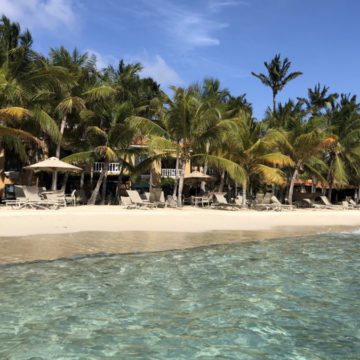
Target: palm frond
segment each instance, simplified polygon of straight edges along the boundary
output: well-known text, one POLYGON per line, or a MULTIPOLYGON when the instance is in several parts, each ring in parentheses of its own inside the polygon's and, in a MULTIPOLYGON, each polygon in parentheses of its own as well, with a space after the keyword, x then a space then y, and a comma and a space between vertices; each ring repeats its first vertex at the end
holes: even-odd
POLYGON ((79 97, 75 96, 71 96, 73 97, 68 97, 62 100, 58 105, 55 110, 60 113, 61 117, 72 113, 74 110, 79 112, 85 108, 85 104, 83 99, 79 97))
POLYGON ((112 96, 116 93, 116 91, 112 86, 108 85, 103 85, 96 87, 92 88, 84 93, 84 96, 90 101, 94 101, 106 99, 112 96))
POLYGON ((79 164, 83 164, 91 162, 97 160, 98 158, 95 153, 95 151, 91 150, 93 151, 85 151, 72 154, 61 159, 63 161, 69 163, 78 165, 79 164))
POLYGON ((237 183, 241 183, 247 178, 247 174, 245 169, 241 165, 230 160, 219 156, 204 154, 196 154, 191 157, 194 158, 198 158, 204 161, 207 161, 210 166, 218 168, 227 171, 228 175, 237 183))
POLYGON ((0 137, 7 136, 12 136, 21 138, 25 140, 29 140, 34 142, 41 146, 42 146, 42 141, 28 132, 18 129, 11 128, 2 126, 0 124, 0 137))
POLYGON ((0 119, 2 118, 6 120, 7 119, 15 119, 20 120, 25 116, 31 116, 31 112, 28 110, 24 108, 20 107, 10 107, 6 108, 0 109, 0 119))
POLYGON ((136 116, 131 116, 126 119, 126 123, 128 123, 131 128, 135 129, 141 133, 146 134, 151 134, 159 136, 166 134, 166 130, 156 123, 155 122, 144 117, 136 116))
POLYGON ((259 174, 263 181, 267 183, 280 185, 284 185, 286 182, 286 177, 284 173, 279 169, 268 166, 262 164, 258 164, 254 166, 254 173, 259 174))
POLYGON ((56 143, 60 140, 61 136, 60 132, 56 123, 52 117, 50 115, 40 108, 35 108, 31 110, 31 111, 35 120, 36 120, 39 125, 40 129, 52 139, 56 143))
POLYGON ((257 158, 262 162, 268 163, 274 165, 276 165, 280 167, 290 166, 290 167, 294 166, 294 162, 290 157, 279 152, 274 152, 276 153, 271 153, 262 155, 257 158))

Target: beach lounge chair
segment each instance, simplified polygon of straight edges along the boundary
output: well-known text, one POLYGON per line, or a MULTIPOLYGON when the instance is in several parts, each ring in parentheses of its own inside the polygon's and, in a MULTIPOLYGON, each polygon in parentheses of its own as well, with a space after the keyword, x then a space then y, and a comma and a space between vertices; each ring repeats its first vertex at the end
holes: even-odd
POLYGON ((344 210, 356 210, 360 208, 355 207, 348 201, 345 200, 341 202, 342 206, 344 210))
POLYGON ((132 203, 138 206, 138 207, 149 208, 157 208, 157 204, 146 201, 142 199, 141 198, 139 194, 136 190, 127 190, 127 193, 132 203))
POLYGON ((76 189, 72 191, 71 194, 67 194, 67 196, 65 193, 65 197, 66 205, 70 204, 74 206, 76 206, 76 194, 77 190, 76 189))
POLYGON ((66 207, 66 200, 65 195, 63 191, 59 190, 60 191, 50 191, 42 192, 41 195, 45 197, 45 199, 53 202, 57 204, 59 208, 60 207, 66 207))
POLYGON ((228 202, 223 194, 218 193, 214 193, 213 195, 215 199, 215 201, 210 205, 214 208, 226 210, 238 210, 242 208, 242 206, 237 204, 232 204, 228 203, 228 202))
POLYGON ((318 209, 322 209, 335 210, 337 209, 333 206, 326 206, 328 205, 314 203, 311 199, 307 198, 303 198, 305 199, 302 199, 303 204, 306 204, 309 208, 318 209))
POLYGON ((137 205, 132 203, 131 199, 129 198, 131 197, 120 197, 121 203, 121 205, 125 207, 127 209, 136 209, 137 207, 137 205))
POLYGON ((342 209, 344 209, 343 205, 335 205, 330 202, 326 196, 320 196, 320 200, 324 203, 323 204, 329 208, 332 208, 337 210, 342 209))
POLYGON ((35 186, 23 186, 22 188, 24 192, 26 199, 26 203, 21 207, 26 207, 34 209, 57 209, 59 208, 59 204, 57 202, 50 199, 45 199, 41 197, 39 192, 39 188, 35 186))
POLYGON ((355 209, 360 209, 360 204, 357 204, 354 200, 350 198, 348 201, 349 205, 355 209))
POLYGON ((302 199, 302 203, 306 206, 305 207, 317 209, 326 209, 326 206, 314 203, 311 199, 307 198, 303 198, 305 199, 302 199))
POLYGON ((27 201, 23 188, 19 185, 14 185, 15 193, 15 199, 10 200, 6 200, 4 201, 6 206, 12 207, 18 209, 19 209, 25 206, 27 201))
POLYGON ((271 199, 272 203, 276 205, 282 209, 294 210, 294 206, 292 205, 283 204, 279 201, 277 197, 273 195, 272 197, 271 195, 271 199))
POLYGON ((257 210, 272 210, 281 211, 282 209, 278 204, 274 203, 272 203, 271 198, 272 197, 271 193, 266 193, 264 196, 256 194, 256 197, 254 207, 257 210))

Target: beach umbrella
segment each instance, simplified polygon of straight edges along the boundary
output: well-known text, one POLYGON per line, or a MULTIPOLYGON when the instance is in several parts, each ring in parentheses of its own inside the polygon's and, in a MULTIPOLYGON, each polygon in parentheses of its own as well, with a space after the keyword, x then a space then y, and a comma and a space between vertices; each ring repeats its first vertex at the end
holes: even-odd
POLYGON ((213 177, 203 173, 199 171, 194 171, 189 174, 184 176, 184 180, 189 181, 212 181, 213 179, 213 177))
POLYGON ((214 180, 214 178, 213 177, 203 173, 199 171, 194 171, 189 174, 184 176, 184 181, 189 182, 201 182, 203 181, 208 182, 214 180))
POLYGON ((51 157, 41 162, 40 162, 24 167, 24 169, 36 171, 57 172, 79 172, 84 170, 80 168, 62 161, 55 157, 51 157))

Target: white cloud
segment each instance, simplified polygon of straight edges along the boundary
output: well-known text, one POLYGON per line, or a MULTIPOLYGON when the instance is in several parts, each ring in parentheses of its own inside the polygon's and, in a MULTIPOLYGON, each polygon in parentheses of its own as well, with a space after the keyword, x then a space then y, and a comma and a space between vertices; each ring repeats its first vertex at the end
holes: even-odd
POLYGON ((92 49, 87 49, 86 51, 89 55, 90 56, 95 55, 96 57, 96 65, 97 69, 101 70, 110 65, 116 65, 117 61, 117 60, 114 56, 107 54, 102 54, 92 49))
POLYGON ((143 68, 141 72, 141 77, 151 77, 161 85, 164 87, 171 85, 182 85, 183 81, 177 72, 170 66, 166 62, 160 55, 157 55, 153 58, 146 54, 142 56, 131 57, 131 58, 126 60, 130 63, 136 62, 140 62, 143 68))
POLYGON ((162 57, 156 54, 155 59, 151 60, 147 59, 140 60, 143 67, 141 74, 144 77, 152 77, 156 81, 163 86, 176 85, 184 83, 176 71, 168 65, 162 57))
POLYGON ((222 9, 226 7, 241 6, 239 5, 246 6, 250 6, 250 4, 248 1, 242 0, 210 0, 209 3, 209 7, 210 11, 214 12, 218 12, 222 10, 222 9))
POLYGON ((169 35, 175 40, 177 45, 181 45, 187 48, 193 48, 203 46, 212 46, 220 44, 220 40, 216 37, 215 33, 220 30, 228 26, 228 24, 222 23, 217 20, 211 19, 210 13, 212 12, 208 7, 204 8, 200 11, 196 11, 193 9, 186 9, 177 3, 161 0, 153 0, 150 2, 144 2, 144 5, 152 9, 153 14, 157 15, 155 20, 157 26, 161 26, 164 30, 169 35))
POLYGON ((62 28, 74 29, 76 26, 76 19, 74 7, 76 3, 72 0, 0 0, 0 12, 8 17, 13 21, 19 21, 23 27, 40 28, 50 30, 55 30, 62 28))

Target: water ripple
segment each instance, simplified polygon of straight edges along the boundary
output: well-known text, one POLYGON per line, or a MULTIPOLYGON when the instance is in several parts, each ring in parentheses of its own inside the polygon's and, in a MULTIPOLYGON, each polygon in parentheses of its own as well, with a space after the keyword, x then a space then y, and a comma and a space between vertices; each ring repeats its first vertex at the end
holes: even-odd
POLYGON ((1 267, 0 280, 0 358, 12 360, 47 359, 281 359, 358 359, 360 352, 360 329, 359 234, 338 234, 218 246, 188 250, 136 255, 103 255, 44 262, 28 263, 1 267))

